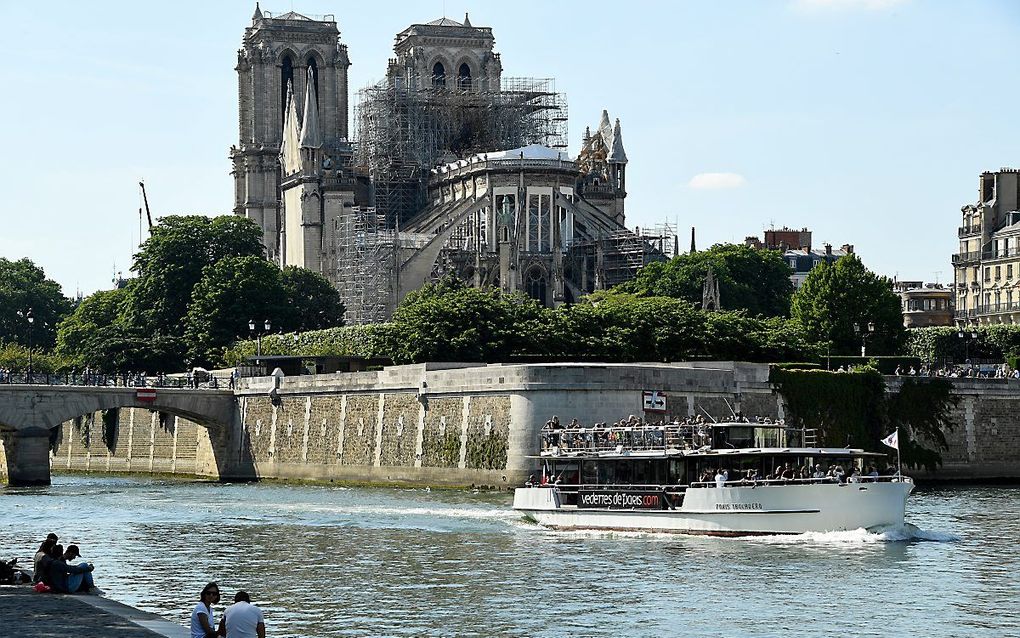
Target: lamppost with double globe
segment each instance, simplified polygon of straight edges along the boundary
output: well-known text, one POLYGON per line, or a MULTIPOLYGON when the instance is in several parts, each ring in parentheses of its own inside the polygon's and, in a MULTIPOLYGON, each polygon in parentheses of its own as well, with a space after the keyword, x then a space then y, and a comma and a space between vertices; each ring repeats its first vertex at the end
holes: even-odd
POLYGON ((32 314, 32 309, 29 307, 26 316, 29 326, 28 352, 29 356, 28 381, 31 384, 33 380, 33 331, 34 317, 32 314))
POLYGON ((959 339, 963 340, 965 347, 965 363, 970 364, 969 349, 969 345, 971 341, 976 341, 978 338, 978 334, 975 326, 962 326, 957 334, 959 339))
POLYGON ((853 324, 854 332, 861 337, 861 357, 866 357, 866 340, 875 333, 875 326, 874 322, 868 322, 866 325, 867 331, 862 331, 860 324, 856 323, 853 324))
POLYGON ((250 319, 248 325, 250 332, 256 336, 257 340, 257 344, 256 363, 259 363, 259 359, 261 358, 261 341, 263 334, 268 334, 271 328, 271 324, 268 319, 264 320, 264 331, 260 331, 256 332, 256 324, 254 319, 250 319))

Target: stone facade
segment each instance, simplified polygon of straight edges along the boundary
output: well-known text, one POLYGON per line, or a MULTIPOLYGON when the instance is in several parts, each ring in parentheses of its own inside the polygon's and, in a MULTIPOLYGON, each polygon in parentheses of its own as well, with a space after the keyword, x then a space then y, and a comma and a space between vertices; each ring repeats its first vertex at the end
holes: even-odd
POLYGON ((977 202, 961 207, 962 223, 958 230, 960 252, 953 255, 955 290, 955 319, 961 325, 976 323, 1016 323, 1020 317, 1020 222, 1020 169, 1003 168, 996 172, 985 172, 980 175, 977 202))

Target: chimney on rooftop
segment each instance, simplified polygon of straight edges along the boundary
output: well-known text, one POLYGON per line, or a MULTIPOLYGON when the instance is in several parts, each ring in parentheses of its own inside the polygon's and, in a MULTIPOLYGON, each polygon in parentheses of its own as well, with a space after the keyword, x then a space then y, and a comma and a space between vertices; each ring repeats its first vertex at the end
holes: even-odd
POLYGON ((854 246, 850 244, 842 244, 841 249, 847 254, 854 254, 854 246))

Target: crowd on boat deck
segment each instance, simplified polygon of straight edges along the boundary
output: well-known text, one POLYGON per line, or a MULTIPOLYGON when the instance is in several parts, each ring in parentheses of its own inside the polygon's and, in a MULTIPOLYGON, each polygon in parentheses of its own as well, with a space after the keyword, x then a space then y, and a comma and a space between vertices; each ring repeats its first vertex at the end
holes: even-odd
MULTIPOLYGON (((555 447, 570 448, 609 447, 620 445, 653 448, 678 444, 674 436, 677 430, 683 430, 683 447, 710 445, 711 441, 710 427, 715 423, 705 419, 702 415, 688 416, 681 419, 648 421, 633 415, 615 422, 596 422, 590 426, 584 425, 575 418, 567 425, 562 424, 558 416, 554 416, 545 423, 541 433, 543 450, 549 450, 555 447)), ((785 426, 784 420, 758 416, 750 419, 738 411, 726 422, 785 426)))
POLYGON ((762 483, 780 483, 829 482, 842 484, 851 483, 876 482, 883 478, 894 476, 898 472, 894 466, 888 466, 882 475, 876 466, 870 464, 864 471, 851 465, 849 474, 840 463, 834 463, 827 466, 820 463, 815 465, 807 465, 799 466, 788 464, 777 465, 772 475, 759 475, 758 469, 749 469, 741 472, 737 471, 735 478, 731 479, 729 471, 725 468, 707 469, 698 477, 700 483, 721 487, 762 483))

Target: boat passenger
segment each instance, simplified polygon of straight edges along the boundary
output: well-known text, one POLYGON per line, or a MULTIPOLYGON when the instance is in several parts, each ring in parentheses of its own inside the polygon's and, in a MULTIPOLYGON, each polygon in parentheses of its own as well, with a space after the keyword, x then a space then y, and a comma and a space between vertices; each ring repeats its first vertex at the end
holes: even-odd
POLYGON ((812 478, 817 479, 822 479, 826 476, 823 468, 821 464, 817 464, 814 466, 814 470, 812 474, 812 478))
POLYGON ((726 480, 726 476, 724 475, 723 470, 719 469, 714 476, 714 480, 717 488, 725 487, 726 480))
POLYGON ((853 483, 859 483, 861 479, 859 470, 855 467, 852 472, 848 479, 848 482, 853 483))
POLYGON ((535 483, 535 475, 531 474, 525 484, 525 487, 533 487, 535 483))

